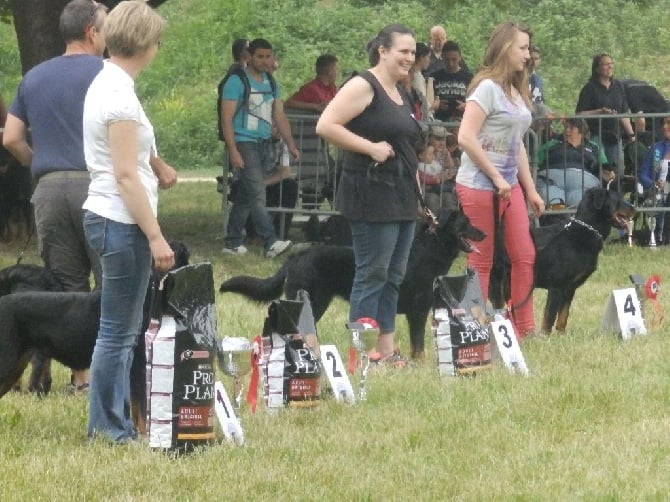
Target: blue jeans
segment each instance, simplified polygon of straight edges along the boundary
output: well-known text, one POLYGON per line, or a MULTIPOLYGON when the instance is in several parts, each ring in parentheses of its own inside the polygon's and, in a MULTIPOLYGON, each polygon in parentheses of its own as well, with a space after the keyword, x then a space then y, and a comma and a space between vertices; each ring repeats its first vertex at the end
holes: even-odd
POLYGON ((387 223, 350 221, 355 257, 356 269, 350 299, 349 321, 354 321, 361 317, 369 317, 376 320, 382 334, 394 332, 399 292, 399 287, 403 280, 415 229, 415 221, 408 221, 387 223))
POLYGON ((245 235, 245 225, 248 218, 250 216, 256 232, 262 239, 266 250, 270 248, 277 239, 272 220, 266 208, 266 188, 264 180, 266 172, 269 172, 274 161, 274 151, 269 142, 239 142, 237 147, 244 161, 244 168, 235 171, 235 178, 239 185, 239 192, 230 212, 225 241, 225 247, 234 248, 242 245, 245 235))
POLYGON ((91 247, 99 254, 102 268, 102 284, 100 326, 90 369, 89 410, 88 436, 103 435, 117 442, 124 442, 135 438, 137 434, 130 417, 130 370, 142 320, 142 309, 151 271, 151 253, 147 238, 137 225, 119 223, 86 211, 84 218, 84 226, 87 239, 91 247))

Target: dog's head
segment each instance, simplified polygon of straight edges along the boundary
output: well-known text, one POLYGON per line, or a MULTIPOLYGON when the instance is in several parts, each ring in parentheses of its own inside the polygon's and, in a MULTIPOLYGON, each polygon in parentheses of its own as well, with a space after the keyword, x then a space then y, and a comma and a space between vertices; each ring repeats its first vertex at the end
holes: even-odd
POLYGON ((598 187, 594 187, 586 191, 577 209, 576 215, 578 218, 581 212, 587 211, 591 208, 601 213, 605 218, 609 220, 614 227, 625 229, 627 221, 633 218, 636 214, 635 208, 616 191, 598 187))
POLYGON ((482 231, 471 224, 467 216, 461 210, 443 209, 438 213, 438 225, 436 230, 436 234, 440 242, 444 245, 450 247, 456 245, 460 250, 468 253, 477 250, 472 241, 480 242, 485 238, 486 234, 482 231))
POLYGON ((175 263, 174 264, 174 269, 189 265, 190 253, 186 245, 178 241, 170 241, 169 244, 173 251, 175 263))

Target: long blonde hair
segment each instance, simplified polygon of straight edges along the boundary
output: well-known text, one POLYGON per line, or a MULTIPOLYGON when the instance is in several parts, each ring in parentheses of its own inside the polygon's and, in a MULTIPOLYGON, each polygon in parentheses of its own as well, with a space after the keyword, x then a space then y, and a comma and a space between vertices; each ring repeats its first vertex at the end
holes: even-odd
POLYGON ((509 99, 513 101, 512 86, 518 91, 527 107, 532 107, 529 94, 528 73, 526 69, 522 71, 516 71, 510 68, 507 53, 515 40, 517 33, 522 32, 527 34, 532 39, 532 33, 526 24, 514 22, 504 22, 497 25, 490 36, 482 65, 472 80, 468 88, 468 95, 485 79, 490 79, 499 84, 509 99))

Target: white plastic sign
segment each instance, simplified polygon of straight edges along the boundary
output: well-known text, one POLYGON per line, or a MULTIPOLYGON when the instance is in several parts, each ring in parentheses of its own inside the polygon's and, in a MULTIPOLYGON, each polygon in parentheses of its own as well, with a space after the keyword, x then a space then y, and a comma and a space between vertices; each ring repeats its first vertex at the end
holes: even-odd
POLYGON ((529 376, 529 371, 519 345, 512 323, 508 318, 501 320, 495 320, 491 322, 490 326, 497 345, 498 350, 505 365, 513 372, 517 371, 525 376, 529 376))
POLYGON ((234 442, 240 446, 244 444, 244 434, 240 422, 236 416, 226 391, 223 385, 220 381, 215 381, 215 411, 225 437, 230 441, 234 442))
POLYGON ((647 333, 638 296, 635 288, 612 290, 612 291, 605 309, 603 320, 601 324, 601 330, 612 331, 620 334, 623 340, 628 340, 634 335, 643 335, 647 333))
POLYGON ((346 368, 343 363, 336 345, 320 345, 322 365, 326 373, 332 390, 337 401, 342 402, 346 402, 352 404, 356 401, 353 389, 347 374, 346 368))

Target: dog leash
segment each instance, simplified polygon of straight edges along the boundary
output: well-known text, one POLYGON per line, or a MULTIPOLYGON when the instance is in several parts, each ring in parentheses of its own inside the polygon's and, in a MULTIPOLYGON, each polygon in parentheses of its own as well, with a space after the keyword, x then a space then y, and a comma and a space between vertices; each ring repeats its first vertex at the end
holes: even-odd
POLYGON ((431 233, 435 233, 439 225, 438 219, 427 205, 421 191, 416 173, 412 174, 409 164, 403 152, 400 150, 400 161, 404 166, 407 173, 412 180, 412 184, 415 195, 424 214, 424 218, 428 221, 429 226, 428 231, 431 233))
POLYGON ((35 226, 34 223, 31 227, 30 231, 25 243, 18 256, 16 264, 20 264, 23 258, 29 244, 35 231, 35 226))
MULTIPOLYGON (((506 254, 506 250, 504 247, 504 241, 502 219, 499 209, 499 199, 497 191, 493 191, 493 206, 495 227, 494 228, 494 252, 499 249, 503 251, 503 255, 501 258, 502 276, 504 279, 507 266, 505 258, 506 254)), ((515 305, 511 303, 511 268, 508 275, 510 278, 510 298, 506 305, 506 309, 508 314, 508 319, 513 313, 513 312, 523 307, 531 298, 534 289, 533 284, 522 301, 515 305)))

